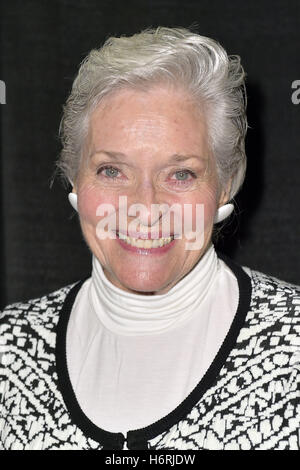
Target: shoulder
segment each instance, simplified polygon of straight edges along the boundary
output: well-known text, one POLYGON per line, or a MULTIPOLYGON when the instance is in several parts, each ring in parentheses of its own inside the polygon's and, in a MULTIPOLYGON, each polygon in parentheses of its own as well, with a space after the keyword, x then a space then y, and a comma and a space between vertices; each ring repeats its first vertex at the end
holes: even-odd
MULTIPOLYGON (((23 302, 17 302, 9 305, 0 313, 0 355, 1 359, 0 364, 0 397, 0 404, 2 393, 9 393, 9 387, 8 383, 12 384, 22 376, 20 384, 26 379, 23 378, 32 372, 38 374, 37 370, 42 370, 50 374, 54 373, 55 367, 55 354, 57 327, 60 317, 60 313, 67 297, 70 292, 76 290, 76 286, 82 283, 78 282, 60 288, 44 296, 23 302)), ((25 386, 31 387, 30 383, 25 386)))
POLYGON ((256 345, 255 347, 264 351, 264 355, 268 350, 271 354, 289 356, 291 361, 290 365, 293 365, 295 361, 299 361, 300 347, 300 338, 299 334, 300 324, 300 287, 264 273, 249 268, 248 274, 250 275, 252 288, 251 299, 251 306, 246 318, 246 321, 241 331, 240 338, 244 340, 249 341, 256 345))
POLYGON ((268 319, 271 321, 275 321, 286 316, 290 316, 299 321, 300 313, 300 286, 287 282, 276 277, 237 263, 223 254, 218 253, 220 257, 235 275, 238 281, 240 290, 240 300, 245 301, 245 292, 247 292, 247 297, 251 304, 250 312, 255 315, 257 319, 268 319))
POLYGON ((300 286, 285 281, 276 277, 239 264, 223 256, 225 261, 235 274, 239 283, 239 306, 243 306, 244 311, 247 310, 247 312, 239 333, 238 342, 238 348, 242 350, 246 343, 252 352, 259 353, 263 352, 277 355, 287 352, 293 363, 299 361, 300 347, 300 286))
POLYGON ((250 275, 252 284, 252 300, 264 308, 274 312, 288 312, 299 315, 300 311, 300 286, 290 283, 259 271, 243 267, 244 270, 250 275))
POLYGON ((25 302, 16 302, 6 306, 0 314, 0 328, 2 339, 4 334, 13 331, 14 336, 22 335, 25 330, 28 335, 30 328, 38 329, 39 327, 49 329, 55 324, 60 310, 65 300, 67 295, 70 291, 79 282, 77 282, 60 288, 39 298, 31 299, 25 302))

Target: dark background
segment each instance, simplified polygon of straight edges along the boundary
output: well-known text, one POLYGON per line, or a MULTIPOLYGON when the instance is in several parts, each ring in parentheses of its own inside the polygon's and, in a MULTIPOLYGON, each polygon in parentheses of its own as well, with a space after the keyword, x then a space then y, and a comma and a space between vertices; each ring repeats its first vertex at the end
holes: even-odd
POLYGON ((1 305, 40 296, 89 275, 91 268, 91 256, 82 237, 77 218, 67 200, 67 192, 58 179, 49 189, 55 161, 59 154, 58 128, 63 104, 67 97, 81 61, 91 49, 100 47, 104 40, 111 35, 132 34, 150 26, 190 26, 196 23, 198 33, 217 39, 230 54, 239 54, 248 76, 248 114, 250 127, 247 140, 248 169, 246 182, 236 201, 239 215, 226 226, 217 247, 240 263, 290 282, 300 284, 299 226, 300 106, 291 103, 292 81, 300 79, 300 0, 223 1, 211 0, 182 1, 170 0, 134 1, 74 0, 1 0, 0 22, 1 30, 0 79, 6 82, 6 105, 0 105, 1 123, 1 305))

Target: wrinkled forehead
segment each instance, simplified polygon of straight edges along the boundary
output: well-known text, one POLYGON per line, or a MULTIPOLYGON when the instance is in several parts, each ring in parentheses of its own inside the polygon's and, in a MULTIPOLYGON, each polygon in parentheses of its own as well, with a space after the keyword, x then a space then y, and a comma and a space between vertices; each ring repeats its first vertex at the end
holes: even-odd
POLYGON ((89 145, 89 154, 99 148, 105 148, 119 153, 129 149, 132 154, 148 151, 154 155, 155 153, 163 155, 165 151, 169 153, 208 153, 207 144, 207 127, 204 115, 186 93, 181 91, 162 87, 157 87, 146 91, 126 89, 120 91, 105 98, 92 113, 90 120, 88 141, 89 145))

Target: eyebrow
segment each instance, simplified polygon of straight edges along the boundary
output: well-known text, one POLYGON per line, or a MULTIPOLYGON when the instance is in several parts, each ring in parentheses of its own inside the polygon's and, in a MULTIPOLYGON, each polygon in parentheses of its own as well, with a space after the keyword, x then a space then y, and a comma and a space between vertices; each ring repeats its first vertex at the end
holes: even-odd
MULTIPOLYGON (((181 162, 192 159, 203 160, 207 160, 207 157, 199 156, 201 155, 189 154, 185 155, 177 154, 178 153, 171 155, 168 160, 170 161, 171 160, 175 162, 181 162)), ((120 158, 127 158, 126 154, 119 152, 110 151, 106 150, 100 150, 102 149, 94 151, 90 154, 90 158, 94 156, 95 154, 102 153, 107 155, 112 158, 116 160, 120 158)))

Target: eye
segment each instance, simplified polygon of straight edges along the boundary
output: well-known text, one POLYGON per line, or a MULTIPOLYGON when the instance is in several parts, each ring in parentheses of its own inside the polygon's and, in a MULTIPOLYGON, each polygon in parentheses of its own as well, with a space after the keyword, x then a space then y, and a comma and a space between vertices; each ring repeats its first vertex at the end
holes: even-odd
POLYGON ((105 177, 112 179, 114 179, 118 176, 119 170, 112 166, 107 165, 100 167, 97 171, 97 175, 101 175, 100 174, 105 177), (104 174, 101 173, 104 172, 104 174))
MULTIPOLYGON (((174 173, 175 177, 175 180, 178 182, 185 182, 191 180, 192 178, 196 178, 196 174, 191 171, 182 169, 184 170, 179 170, 174 173)), ((171 179, 173 179, 172 177, 171 179)))

